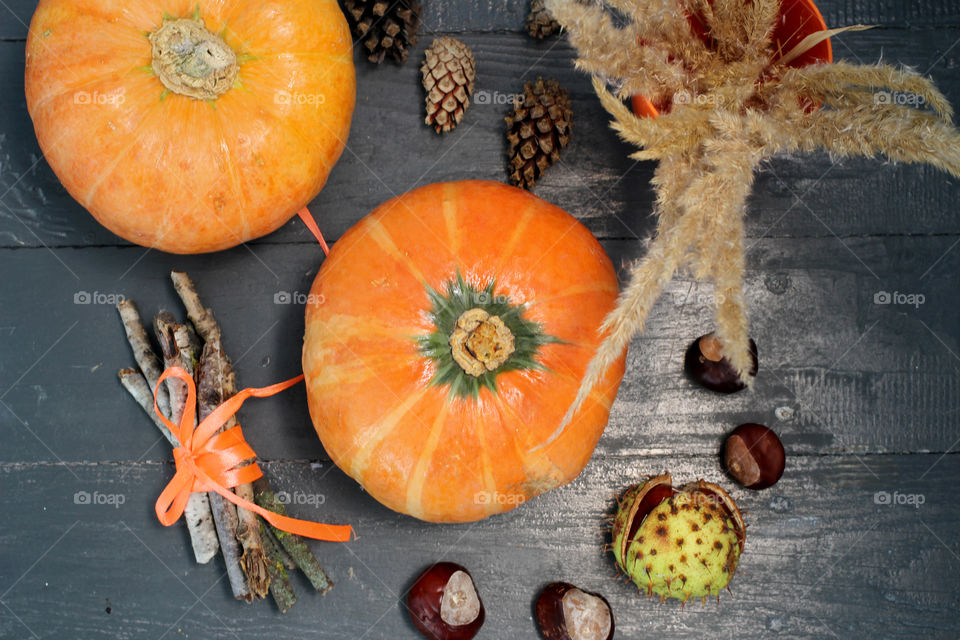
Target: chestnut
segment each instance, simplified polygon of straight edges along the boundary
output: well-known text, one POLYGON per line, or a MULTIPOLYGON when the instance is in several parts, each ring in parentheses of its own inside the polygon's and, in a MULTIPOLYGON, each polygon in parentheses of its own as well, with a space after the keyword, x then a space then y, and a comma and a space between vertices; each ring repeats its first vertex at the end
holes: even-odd
POLYGON ((723 452, 724 465, 729 474, 744 487, 757 490, 769 487, 776 483, 782 475, 785 467, 785 451, 781 441, 774 431, 760 424, 748 423, 739 426, 731 432, 724 443, 723 452))
POLYGON ((469 640, 475 636, 483 624, 485 616, 484 608, 469 572, 462 566, 449 562, 439 562, 426 569, 416 580, 408 592, 406 602, 414 626, 429 640, 469 640))
MULTIPOLYGON (((721 393, 727 394, 742 390, 746 387, 730 363, 722 354, 722 346, 715 333, 709 333, 695 340, 688 348, 685 355, 684 367, 688 374, 695 382, 708 389, 721 393)), ((757 346, 754 340, 749 339, 749 348, 752 361, 752 365, 749 374, 755 376, 758 370, 757 346)))
POLYGON ((547 585, 540 593, 535 604, 535 614, 538 627, 545 640, 612 640, 614 633, 614 618, 608 602, 603 596, 582 590, 569 583, 558 582, 547 585))

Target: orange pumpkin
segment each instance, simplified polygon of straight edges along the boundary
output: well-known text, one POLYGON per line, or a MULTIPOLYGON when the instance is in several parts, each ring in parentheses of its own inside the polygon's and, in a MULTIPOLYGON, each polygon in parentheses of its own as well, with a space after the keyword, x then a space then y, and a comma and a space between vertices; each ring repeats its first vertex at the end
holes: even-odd
POLYGON ((465 181, 424 186, 386 202, 348 231, 334 247, 316 277, 307 306, 303 366, 313 424, 332 460, 388 508, 433 522, 466 522, 508 510, 539 494, 569 482, 581 472, 602 433, 625 366, 621 356, 567 427, 559 428, 588 364, 603 336, 598 329, 618 296, 617 276, 607 255, 591 233, 568 213, 522 190, 490 181, 465 181))
POLYGON ((350 32, 336 0, 230 0, 41 0, 32 20, 26 47, 26 99, 42 152, 67 190, 107 228, 131 242, 176 253, 197 253, 224 249, 274 231, 317 195, 345 145, 355 100, 355 79, 350 32))

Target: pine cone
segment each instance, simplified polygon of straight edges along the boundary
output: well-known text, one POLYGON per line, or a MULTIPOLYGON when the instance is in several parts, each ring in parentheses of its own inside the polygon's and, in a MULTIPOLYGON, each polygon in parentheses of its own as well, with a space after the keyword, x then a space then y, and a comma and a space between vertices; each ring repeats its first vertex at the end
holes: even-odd
POLYGON ((474 90, 475 72, 475 59, 470 49, 462 42, 453 38, 444 36, 435 39, 431 46, 425 53, 425 59, 421 67, 423 85, 427 92, 426 99, 426 124, 434 126, 438 133, 450 131, 461 122, 474 90))
POLYGON ((401 63, 406 61, 410 49, 415 46, 418 38, 417 34, 420 24, 421 4, 415 0, 342 0, 342 4, 349 21, 355 38, 362 41, 371 62, 381 63, 387 55, 401 63))
POLYGON ((566 89, 562 89, 555 80, 550 79, 545 82, 539 77, 536 83, 525 83, 523 90, 523 102, 515 105, 511 115, 506 116, 510 180, 515 185, 527 189, 531 188, 549 166, 559 158, 560 150, 566 146, 570 139, 573 115, 566 89))
POLYGON ((526 28, 529 34, 533 37, 540 39, 546 38, 560 31, 560 25, 553 17, 546 8, 543 0, 531 0, 530 8, 530 12, 527 17, 526 28))

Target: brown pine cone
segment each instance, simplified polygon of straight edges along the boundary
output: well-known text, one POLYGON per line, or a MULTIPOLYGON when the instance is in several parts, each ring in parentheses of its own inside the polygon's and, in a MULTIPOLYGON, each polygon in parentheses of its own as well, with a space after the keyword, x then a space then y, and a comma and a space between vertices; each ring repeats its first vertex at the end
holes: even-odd
POLYGON ((535 83, 526 83, 523 88, 522 101, 515 105, 511 114, 506 117, 510 179, 513 184, 530 190, 549 166, 559 158, 560 150, 566 146, 570 139, 573 115, 566 89, 562 89, 555 80, 550 79, 545 82, 540 77, 535 83))
POLYGON ((421 4, 415 0, 342 0, 342 4, 355 38, 361 41, 368 55, 368 60, 375 63, 381 63, 387 55, 401 63, 406 61, 410 49, 414 47, 418 38, 417 34, 420 24, 421 4))
POLYGON ((556 21, 546 8, 544 0, 531 0, 530 8, 530 12, 527 17, 526 28, 529 34, 533 37, 540 39, 548 37, 559 32, 561 28, 560 24, 556 21))
POLYGON ((461 122, 474 90, 475 72, 475 59, 470 49, 462 41, 446 36, 436 38, 430 47, 425 51, 425 59, 421 67, 423 85, 426 90, 426 124, 434 126, 438 133, 450 131, 461 122))

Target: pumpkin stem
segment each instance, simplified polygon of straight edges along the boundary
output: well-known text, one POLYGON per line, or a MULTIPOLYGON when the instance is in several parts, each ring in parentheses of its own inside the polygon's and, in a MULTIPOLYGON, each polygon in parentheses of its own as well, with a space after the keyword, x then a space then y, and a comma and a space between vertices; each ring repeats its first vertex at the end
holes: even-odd
POLYGON ((233 86, 239 68, 234 50, 219 36, 209 31, 199 19, 174 19, 165 21, 161 27, 148 36, 152 45, 152 68, 165 87, 172 92, 201 100, 213 100, 225 93, 233 86))
POLYGON ((503 364, 515 350, 514 335, 499 316, 491 315, 482 308, 476 307, 463 312, 458 319, 456 325, 449 338, 453 358, 468 375, 478 377, 489 371, 493 371, 503 364))

